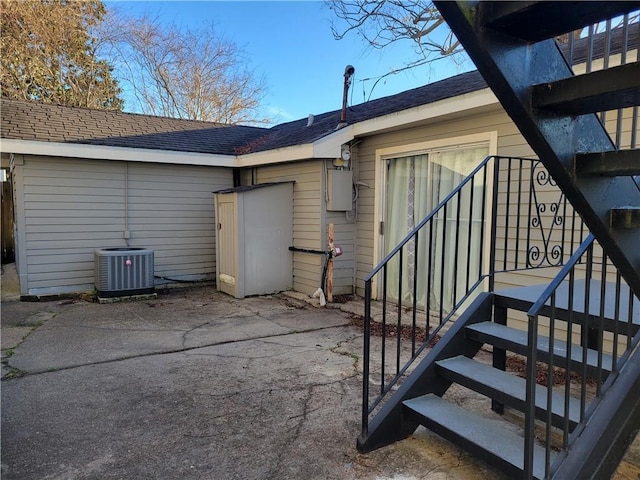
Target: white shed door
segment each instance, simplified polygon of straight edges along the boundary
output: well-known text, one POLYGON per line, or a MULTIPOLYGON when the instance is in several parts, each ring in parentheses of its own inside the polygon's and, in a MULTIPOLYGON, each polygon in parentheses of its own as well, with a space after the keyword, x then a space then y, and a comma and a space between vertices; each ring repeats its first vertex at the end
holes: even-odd
POLYGON ((237 233, 236 194, 219 194, 217 198, 217 243, 217 289, 226 293, 235 296, 236 292, 237 270, 237 233))

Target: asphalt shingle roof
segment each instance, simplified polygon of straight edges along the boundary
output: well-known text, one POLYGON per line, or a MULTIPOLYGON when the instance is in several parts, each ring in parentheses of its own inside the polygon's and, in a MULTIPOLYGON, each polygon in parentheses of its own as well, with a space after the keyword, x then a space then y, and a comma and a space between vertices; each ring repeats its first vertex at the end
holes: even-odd
MULTIPOLYGON (((397 94, 373 100, 347 108, 347 124, 353 124, 424 105, 449 98, 487 88, 486 83, 477 71, 472 71, 397 94)), ((262 141, 251 151, 260 151, 300 144, 311 143, 335 131, 340 121, 341 110, 337 110, 315 116, 312 125, 307 127, 308 118, 274 126, 267 137, 263 137, 262 141)))
POLYGON ((10 100, 2 98, 0 114, 1 119, 0 130, 2 138, 97 145, 233 155, 236 146, 247 143, 264 133, 268 129, 245 126, 236 126, 110 111, 104 111, 16 100, 10 100))
MULTIPOLYGON (((0 116, 1 138, 123 147, 234 155, 311 143, 335 131, 340 119, 341 110, 315 115, 313 124, 307 128, 307 118, 266 128, 221 124, 109 111, 103 111, 2 98, 0 116)), ((474 71, 397 94, 349 107, 347 114, 347 123, 352 124, 481 89, 487 87, 478 72, 474 71)))

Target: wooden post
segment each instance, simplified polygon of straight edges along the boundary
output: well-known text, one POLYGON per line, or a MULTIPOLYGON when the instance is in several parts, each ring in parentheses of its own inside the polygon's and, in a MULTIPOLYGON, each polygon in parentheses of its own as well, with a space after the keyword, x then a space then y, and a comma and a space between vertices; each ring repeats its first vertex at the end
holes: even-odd
MULTIPOLYGON (((333 300, 333 257, 331 253, 328 261, 327 270, 327 300, 330 304, 333 300)), ((334 224, 330 223, 328 231, 328 251, 333 252, 334 247, 333 243, 334 235, 334 224)))

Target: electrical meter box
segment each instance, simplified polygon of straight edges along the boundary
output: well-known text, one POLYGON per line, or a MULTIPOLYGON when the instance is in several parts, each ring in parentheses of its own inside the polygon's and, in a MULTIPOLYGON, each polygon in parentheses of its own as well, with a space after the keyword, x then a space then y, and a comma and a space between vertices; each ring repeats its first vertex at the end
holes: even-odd
POLYGON ((329 211, 352 211, 352 170, 331 170, 328 170, 327 183, 328 194, 327 209, 329 211))

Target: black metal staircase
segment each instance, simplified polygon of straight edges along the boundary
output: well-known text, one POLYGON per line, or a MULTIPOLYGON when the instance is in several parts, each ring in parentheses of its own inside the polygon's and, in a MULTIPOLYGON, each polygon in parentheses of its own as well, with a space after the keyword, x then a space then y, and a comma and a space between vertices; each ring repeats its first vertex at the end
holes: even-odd
POLYGON ((357 443, 361 451, 367 451, 406 437, 421 424, 500 469, 512 478, 609 478, 639 426, 640 398, 639 354, 640 303, 590 234, 583 242, 548 287, 536 285, 480 294, 449 327, 439 340, 430 337, 435 343, 368 423, 357 443), (454 383, 491 399, 496 410, 508 409, 516 419, 517 429, 492 412, 489 407, 467 411, 448 399, 448 391, 454 383), (526 376, 520 368, 512 372, 499 362, 492 365, 486 353, 508 352, 508 358, 526 365, 526 376), (505 325, 503 320, 514 312, 525 312, 528 316, 528 331, 505 325), (602 426, 602 417, 611 420, 602 426))
POLYGON ((488 158, 373 270, 365 282, 365 340, 362 431, 357 447, 365 452, 408 436, 421 424, 515 478, 610 478, 640 426, 640 189, 635 175, 640 175, 640 155, 637 138, 640 99, 639 24, 627 14, 640 7, 640 2, 434 2, 550 175, 537 173, 537 162, 523 159, 495 158, 493 182, 488 182, 488 158), (489 245, 473 245, 483 252, 487 246, 490 258, 480 257, 480 269, 467 267, 466 279, 453 288, 452 308, 442 311, 442 297, 430 306, 430 288, 443 278, 433 256, 438 234, 458 255, 471 248, 471 228, 467 240, 459 238, 460 225, 446 239, 434 220, 453 211, 473 213, 474 193, 482 197, 482 223, 489 230, 489 245), (600 57, 594 56, 594 26, 581 41, 588 51, 584 61, 586 73, 573 74, 573 33, 561 49, 553 38, 598 22, 605 22, 599 39, 600 57), (556 268, 551 284, 495 291, 496 280, 501 274, 536 268, 556 268), (479 415, 447 400, 452 384, 468 388, 492 400, 491 409, 479 415), (408 250, 416 257, 407 283, 389 280, 392 261, 401 265, 408 250), (547 208, 535 196, 541 179, 561 188, 562 195, 547 208), (417 274, 427 276, 427 294, 422 306, 415 300, 421 294, 417 274), (372 321, 382 322, 382 337, 374 340, 371 335, 372 321), (545 211, 552 213, 536 242, 531 231, 543 224, 545 211), (508 361, 527 365, 523 376, 514 375, 508 361), (507 408, 517 425, 507 426, 501 415, 507 408), (524 329, 514 328, 513 320, 524 312, 524 329), (586 235, 572 211, 577 212, 592 234, 586 235), (615 129, 613 141, 606 130, 607 114, 615 129), (614 59, 613 34, 622 39, 614 59), (630 122, 629 138, 623 140, 623 122, 630 122), (407 346, 402 340, 402 328, 409 330, 407 346), (395 332, 389 340, 385 334, 391 326, 395 332), (488 363, 485 351, 493 352, 488 363), (500 229, 504 245, 497 237, 500 229))

